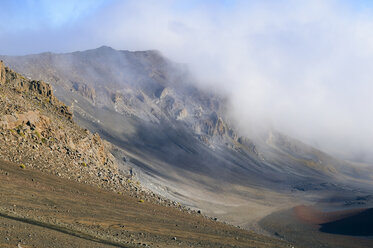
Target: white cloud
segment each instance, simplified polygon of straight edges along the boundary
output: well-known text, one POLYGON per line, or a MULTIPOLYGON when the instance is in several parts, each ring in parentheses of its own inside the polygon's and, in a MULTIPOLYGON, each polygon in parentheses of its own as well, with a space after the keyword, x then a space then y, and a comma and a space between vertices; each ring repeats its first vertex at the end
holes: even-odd
POLYGON ((369 153, 373 138, 373 119, 370 113, 373 102, 371 95, 373 74, 373 33, 371 12, 353 9, 346 3, 334 1, 255 1, 247 2, 241 1, 226 12, 203 8, 177 14, 173 11, 171 2, 166 1, 164 5, 153 3, 156 7, 148 3, 115 6, 121 11, 133 13, 123 18, 124 26, 120 16, 108 18, 106 27, 114 25, 117 41, 111 39, 112 28, 105 29, 106 42, 121 48, 141 49, 156 48, 177 61, 187 62, 203 82, 218 85, 230 94, 234 113, 243 128, 255 120, 260 122, 264 120, 269 121, 277 128, 319 147, 347 157, 364 152, 369 153))

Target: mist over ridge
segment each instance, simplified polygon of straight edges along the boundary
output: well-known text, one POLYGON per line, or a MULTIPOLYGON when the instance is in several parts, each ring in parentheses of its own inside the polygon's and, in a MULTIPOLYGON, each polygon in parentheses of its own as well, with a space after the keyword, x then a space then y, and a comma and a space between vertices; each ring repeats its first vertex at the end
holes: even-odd
MULTIPOLYGON (((122 50, 141 50, 156 49, 174 61, 185 63, 195 76, 200 87, 212 88, 228 95, 233 117, 242 131, 255 132, 250 127, 270 126, 339 157, 356 161, 371 162, 370 148, 372 144, 373 134, 370 130, 373 123, 370 111, 373 101, 370 95, 373 87, 371 83, 373 58, 372 8, 368 4, 355 6, 349 1, 252 1, 223 1, 217 4, 203 3, 181 4, 176 1, 112 1, 104 4, 100 1, 92 5, 72 6, 76 9, 83 9, 84 15, 79 18, 72 18, 69 22, 61 20, 40 25, 44 18, 34 18, 38 13, 31 13, 26 17, 34 20, 21 32, 12 33, 9 27, 0 32, 1 44, 0 54, 25 54, 49 51, 64 52, 97 47, 103 44, 122 50), (33 42, 29 42, 28 37, 33 37, 33 42)), ((15 25, 15 20, 9 17, 8 26, 15 25)), ((27 7, 19 11, 26 12, 27 7)))
POLYGON ((71 247, 250 247, 283 247, 373 248, 373 152, 372 109, 373 103, 373 2, 362 0, 159 0, 54 0, 1 1, 0 17, 0 186, 0 245, 71 247))

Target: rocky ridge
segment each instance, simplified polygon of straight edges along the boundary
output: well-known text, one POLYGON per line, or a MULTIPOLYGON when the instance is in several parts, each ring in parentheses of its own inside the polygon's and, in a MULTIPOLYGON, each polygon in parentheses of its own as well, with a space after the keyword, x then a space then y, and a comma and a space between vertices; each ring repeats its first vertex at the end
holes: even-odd
POLYGON ((54 96, 52 86, 42 81, 30 80, 6 67, 0 61, 0 159, 17 163, 22 167, 30 167, 65 178, 97 186, 120 193, 125 192, 139 198, 171 206, 178 206, 178 204, 157 196, 142 188, 140 184, 129 175, 125 175, 119 171, 116 160, 109 150, 112 145, 100 138, 100 136, 78 126, 73 122, 71 110, 54 96))
POLYGON ((223 112, 224 99, 216 95, 198 89, 190 83, 194 81, 187 69, 183 66, 170 61, 157 51, 130 52, 126 51, 117 51, 109 47, 104 46, 97 49, 81 52, 76 52, 69 54, 42 53, 36 60, 33 55, 21 57, 0 56, 8 64, 28 77, 47 81, 56 86, 61 87, 56 94, 66 103, 79 107, 84 113, 88 110, 81 104, 86 99, 94 107, 102 110, 104 108, 130 118, 137 118, 144 121, 158 124, 162 122, 181 124, 192 130, 197 139, 201 140, 208 146, 213 147, 222 140, 234 148, 238 148, 244 145, 236 143, 239 135, 227 121, 223 112), (84 100, 78 99, 75 93, 82 96, 84 100), (74 99, 70 99, 70 93, 74 99), (216 139, 221 140, 215 143, 216 139))
POLYGON ((21 163, 25 166, 36 167, 42 170, 80 181, 90 182, 100 175, 104 178, 119 178, 118 170, 113 157, 107 150, 103 141, 98 134, 93 134, 86 130, 79 128, 72 120, 72 113, 69 108, 56 98, 50 85, 42 81, 29 80, 0 63, 1 73, 1 83, 0 108, 1 148, 1 158, 14 162, 21 163))

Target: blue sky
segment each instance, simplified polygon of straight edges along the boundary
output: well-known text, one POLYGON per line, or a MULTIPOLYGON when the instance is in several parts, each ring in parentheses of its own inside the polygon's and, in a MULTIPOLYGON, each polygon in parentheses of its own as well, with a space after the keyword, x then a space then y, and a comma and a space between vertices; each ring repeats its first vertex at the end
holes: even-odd
POLYGON ((26 0, 8 1, 1 1, 0 16, 3 21, 1 25, 2 30, 8 30, 21 31, 29 29, 33 30, 43 28, 56 28, 76 22, 89 15, 92 15, 106 4, 110 4, 111 1, 99 0, 81 0, 77 1, 71 0, 57 0, 53 1, 43 0, 26 0))
MULTIPOLYGON (((113 25, 121 24, 123 29, 126 29, 127 15, 126 10, 129 9, 129 16, 136 15, 136 11, 141 12, 141 7, 132 8, 137 5, 148 8, 166 8, 168 12, 172 12, 176 15, 184 16, 189 15, 192 19, 194 13, 199 11, 202 12, 213 21, 219 21, 223 18, 229 19, 237 11, 237 7, 250 12, 250 9, 259 4, 269 8, 282 5, 287 6, 298 5, 295 0, 283 1, 264 1, 254 0, 250 1, 234 0, 159 0, 161 1, 147 0, 140 1, 132 0, 56 0, 52 1, 46 0, 0 0, 1 5, 0 12, 0 36, 3 40, 0 44, 0 53, 13 54, 20 54, 38 52, 42 51, 42 48, 53 51, 66 51, 81 48, 80 43, 90 39, 97 34, 87 32, 88 27, 87 22, 96 21, 103 16, 107 16, 114 8, 120 8, 123 13, 120 20, 113 25), (18 40, 40 35, 44 35, 46 40, 51 39, 42 46, 23 41, 18 40), (69 38, 68 44, 57 44, 56 40, 60 39, 65 33, 69 38)), ((324 1, 348 10, 349 14, 361 13, 372 14, 373 1, 355 0, 347 0, 339 1, 332 0, 328 1, 324 1)), ((302 1, 307 5, 311 2, 320 3, 320 0, 302 1)), ((94 42, 89 41, 87 45, 92 46, 94 42)), ((279 8, 278 12, 283 11, 279 8)))
MULTIPOLYGON (((21 31, 29 29, 50 28, 58 28, 65 25, 72 25, 91 15, 95 14, 107 6, 119 2, 131 2, 129 1, 107 0, 56 0, 52 1, 48 0, 19 0, 15 1, 9 0, 2 0, 1 3, 0 13, 1 19, 5 21, 1 24, 2 31, 7 30, 21 31)), ((190 0, 186 1, 168 1, 171 7, 176 11, 186 12, 196 8, 207 6, 213 6, 228 9, 235 4, 235 0, 220 0, 222 1, 207 0, 203 1, 199 0, 190 0)), ((149 1, 150 4, 154 4, 154 1, 149 1)))
MULTIPOLYGON (((74 0, 56 0, 52 1, 46 0, 1 0, 1 9, 0 7, 1 20, 4 20, 1 26, 3 30, 8 28, 13 30, 34 29, 42 27, 58 27, 76 22, 90 15, 93 15, 101 10, 106 6, 120 2, 132 2, 127 0, 82 0, 78 1, 74 0)), ((228 11, 240 1, 234 0, 172 0, 162 2, 168 2, 171 7, 176 11, 186 12, 197 8, 206 7, 215 10, 219 8, 224 11, 228 11)), ((337 2, 338 4, 345 5, 355 11, 364 11, 372 8, 373 2, 368 0, 346 0, 337 2)), ((259 1, 242 1, 253 5, 259 1)), ((152 1, 142 0, 151 4, 157 4, 157 1, 152 1)), ((266 1, 269 2, 285 2, 283 1, 266 1)))
MULTIPOLYGON (((134 6, 139 1, 129 0, 58 0, 51 1, 47 0, 0 0, 0 38, 2 38, 2 42, 0 42, 0 53, 13 55, 40 52, 44 50, 60 52, 80 48, 76 43, 80 43, 91 38, 92 34, 85 33, 86 37, 75 37, 81 32, 80 28, 85 29, 86 23, 99 18, 109 10, 121 6, 123 13, 121 20, 125 29, 126 15, 126 9, 134 6), (41 45, 25 41, 28 37, 44 35, 46 40, 52 40, 41 45), (65 35, 69 38, 69 44, 56 44, 56 41, 65 35), (24 39, 23 43, 20 39, 24 39)), ((143 0, 140 4, 157 7, 159 5, 165 6, 176 13, 185 14, 193 11, 197 9, 203 9, 209 11, 229 11, 236 4, 236 0, 186 0, 188 1, 174 0, 157 1, 151 0, 143 0)))

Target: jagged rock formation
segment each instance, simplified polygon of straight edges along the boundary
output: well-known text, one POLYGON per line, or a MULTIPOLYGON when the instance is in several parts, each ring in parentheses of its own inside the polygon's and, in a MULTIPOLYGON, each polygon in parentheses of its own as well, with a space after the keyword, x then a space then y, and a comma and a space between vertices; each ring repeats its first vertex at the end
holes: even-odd
POLYGON ((88 86, 87 84, 83 83, 79 83, 75 82, 74 84, 73 82, 73 89, 78 92, 83 96, 87 98, 93 102, 95 102, 96 98, 96 94, 95 89, 88 86))
POLYGON ((180 110, 177 115, 176 120, 180 120, 184 119, 188 116, 188 112, 186 108, 184 108, 180 110))
POLYGON ((5 85, 16 91, 17 93, 32 94, 40 96, 39 100, 48 101, 54 107, 56 111, 64 115, 68 120, 72 120, 72 113, 67 106, 58 100, 53 94, 52 89, 50 85, 42 81, 29 80, 8 68, 4 66, 2 61, 0 62, 1 72, 1 84, 5 85))
POLYGON ((54 95, 50 85, 42 81, 36 81, 27 79, 4 66, 1 61, 1 89, 0 102, 2 107, 0 111, 0 119, 1 137, 0 141, 2 158, 11 161, 25 164, 27 166, 39 167, 44 170, 81 180, 89 181, 89 175, 95 178, 99 172, 105 177, 118 176, 118 170, 113 157, 107 150, 98 134, 93 134, 78 127, 72 121, 72 114, 67 106, 58 100, 54 95), (84 174, 84 170, 91 171, 84 174))

